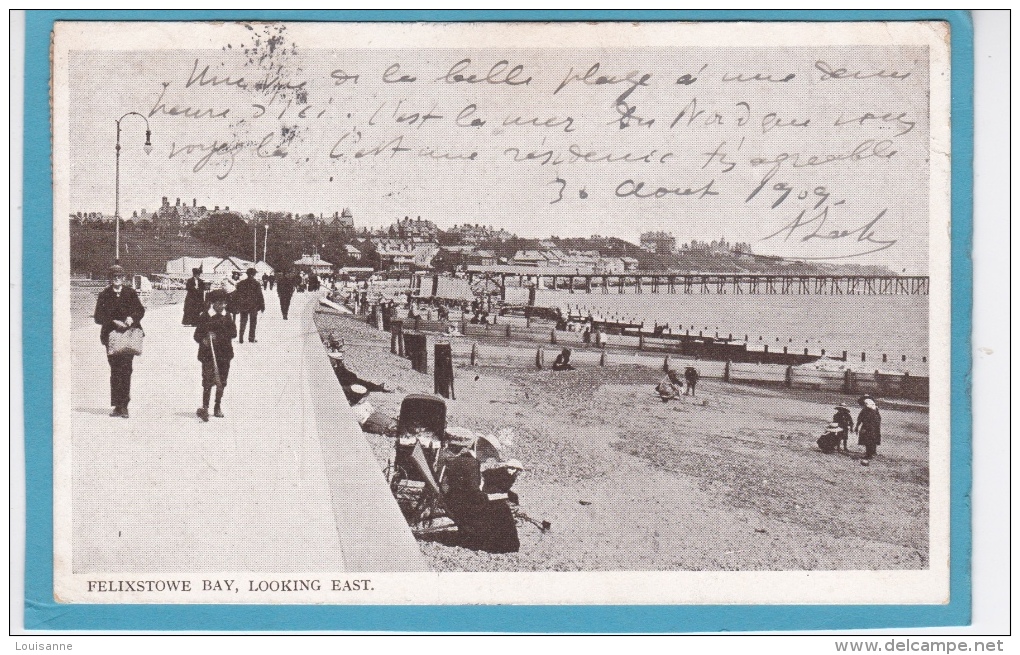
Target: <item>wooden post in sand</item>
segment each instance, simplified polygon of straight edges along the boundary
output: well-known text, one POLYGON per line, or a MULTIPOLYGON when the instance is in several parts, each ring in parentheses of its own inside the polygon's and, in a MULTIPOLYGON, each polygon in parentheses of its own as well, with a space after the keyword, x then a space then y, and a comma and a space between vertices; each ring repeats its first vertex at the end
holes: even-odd
POLYGON ((725 364, 723 375, 723 382, 730 382, 731 368, 731 361, 727 360, 725 364))
POLYGON ((402 328, 403 320, 390 320, 391 344, 391 353, 403 357, 404 351, 402 328))
POLYGON ((472 343, 470 358, 470 365, 475 366, 477 362, 477 354, 478 352, 476 343, 472 343))
POLYGON ((550 338, 550 342, 553 346, 557 344, 556 335, 556 331, 554 327, 551 331, 550 338))
POLYGON ((454 373, 452 361, 452 348, 450 343, 436 343, 434 347, 434 392, 442 397, 455 399, 454 390, 454 373))
POLYGON ((785 377, 785 384, 788 388, 792 387, 793 369, 792 365, 788 365, 786 370, 785 377))
POLYGON ((670 369, 670 362, 669 355, 664 356, 663 368, 663 372, 668 372, 670 369))
POLYGON ((412 369, 421 373, 428 373, 427 358, 427 335, 420 332, 406 332, 404 335, 406 353, 411 362, 412 369))
POLYGON ((606 364, 606 353, 604 349, 601 351, 600 360, 600 366, 605 368, 606 364))
POLYGON ((535 363, 537 369, 542 369, 544 364, 544 353, 543 348, 539 347, 536 352, 536 356, 535 363))

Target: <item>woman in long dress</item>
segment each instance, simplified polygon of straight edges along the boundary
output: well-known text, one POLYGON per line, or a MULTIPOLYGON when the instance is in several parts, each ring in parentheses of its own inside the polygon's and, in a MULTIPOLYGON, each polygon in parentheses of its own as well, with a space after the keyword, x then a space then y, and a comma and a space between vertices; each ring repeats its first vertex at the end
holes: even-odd
POLYGON ((865 461, 869 460, 876 455, 877 446, 881 444, 881 416, 873 398, 867 395, 858 400, 862 408, 857 420, 858 444, 866 446, 865 461))

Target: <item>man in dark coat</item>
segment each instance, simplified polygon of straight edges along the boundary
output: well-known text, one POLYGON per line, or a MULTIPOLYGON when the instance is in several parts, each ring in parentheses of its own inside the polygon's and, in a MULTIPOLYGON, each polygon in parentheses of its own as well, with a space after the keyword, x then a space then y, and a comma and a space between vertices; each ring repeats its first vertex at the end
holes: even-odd
POLYGON ((203 394, 202 405, 195 414, 204 421, 209 421, 209 406, 212 386, 216 386, 214 416, 222 418, 221 403, 223 394, 227 381, 233 356, 233 340, 236 335, 236 328, 232 316, 226 311, 227 295, 223 290, 215 290, 209 293, 210 309, 203 313, 194 334, 194 339, 199 345, 197 358, 202 363, 202 378, 203 394))
POLYGON ((262 290, 255 276, 257 272, 253 267, 246 270, 247 277, 238 283, 232 298, 234 312, 240 315, 239 342, 244 343, 245 330, 250 320, 250 328, 248 334, 249 342, 253 343, 257 342, 255 336, 258 313, 264 311, 265 305, 262 290))
POLYGON ((282 315, 284 320, 287 320, 291 299, 294 293, 295 287, 295 281, 290 272, 284 271, 281 275, 276 285, 279 298, 282 315))
MULTIPOLYGON (((124 331, 131 327, 139 327, 145 310, 134 289, 125 285, 125 271, 120 265, 113 265, 109 271, 110 285, 99 294, 94 313, 94 321, 101 326, 100 339, 104 346, 108 345, 111 331, 124 331)), ((133 355, 129 354, 108 355, 110 371, 111 404, 113 408, 110 417, 129 417, 128 406, 130 399, 131 378, 133 369, 133 355)))
POLYGON ((201 268, 194 268, 192 277, 187 280, 186 287, 186 295, 184 301, 183 316, 182 325, 192 327, 196 326, 205 308, 204 301, 204 294, 205 290, 204 283, 200 276, 201 272, 201 268))
POLYGON ((858 434, 858 445, 865 445, 865 463, 876 455, 877 445, 881 445, 881 417, 877 405, 871 396, 866 395, 858 399, 862 409, 859 414, 856 427, 858 434))

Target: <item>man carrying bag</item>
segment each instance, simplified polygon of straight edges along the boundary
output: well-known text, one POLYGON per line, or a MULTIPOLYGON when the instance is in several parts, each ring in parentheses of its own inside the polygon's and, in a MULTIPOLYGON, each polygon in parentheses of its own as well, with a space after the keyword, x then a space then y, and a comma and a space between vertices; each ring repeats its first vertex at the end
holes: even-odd
POLYGON ((143 333, 140 322, 146 311, 134 289, 125 285, 125 270, 119 265, 114 265, 109 270, 110 285, 99 294, 94 314, 94 321, 101 326, 100 341, 106 347, 110 373, 111 404, 113 409, 109 416, 127 418, 134 356, 140 355, 143 333))

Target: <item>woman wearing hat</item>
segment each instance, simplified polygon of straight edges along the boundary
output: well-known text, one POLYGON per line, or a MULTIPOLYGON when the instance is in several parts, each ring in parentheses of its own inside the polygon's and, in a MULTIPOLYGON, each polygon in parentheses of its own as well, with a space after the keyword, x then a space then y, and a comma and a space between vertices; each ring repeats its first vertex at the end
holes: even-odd
POLYGON ((186 284, 186 295, 184 301, 182 325, 192 327, 196 326, 204 309, 204 283, 201 277, 201 268, 193 268, 193 276, 189 278, 186 284))
MULTIPOLYGON (((110 334, 114 331, 124 331, 131 327, 139 326, 145 310, 134 289, 125 285, 125 269, 119 265, 114 265, 109 270, 110 285, 99 294, 94 314, 94 321, 101 326, 100 339, 104 347, 108 345, 110 334)), ((128 410, 134 355, 130 354, 107 355, 110 371, 111 404, 113 409, 109 416, 129 418, 128 410)))
POLYGON ((865 395, 858 400, 862 408, 857 420, 858 444, 864 445, 866 449, 864 463, 876 455, 877 445, 881 445, 881 417, 874 399, 869 395, 865 395))

